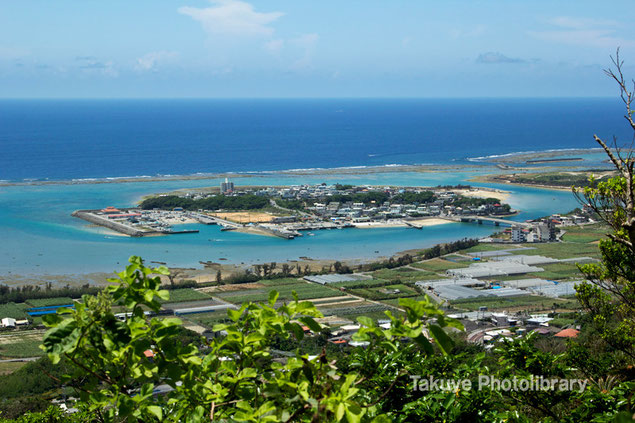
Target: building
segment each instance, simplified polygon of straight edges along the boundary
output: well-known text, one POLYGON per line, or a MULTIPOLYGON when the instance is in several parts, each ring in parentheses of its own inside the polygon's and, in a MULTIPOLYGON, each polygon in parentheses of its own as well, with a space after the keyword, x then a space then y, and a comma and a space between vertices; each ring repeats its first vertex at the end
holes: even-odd
POLYGON ((228 180, 228 178, 226 178, 224 182, 222 182, 221 181, 220 188, 221 193, 230 193, 234 191, 234 183, 228 180))
POLYGON ((16 325, 16 319, 7 317, 5 318, 3 318, 0 322, 1 323, 0 326, 7 328, 10 327, 15 327, 16 325))
POLYGON ((526 234, 524 233, 522 228, 518 226, 513 226, 511 229, 511 240, 514 242, 526 242, 527 240, 526 234))

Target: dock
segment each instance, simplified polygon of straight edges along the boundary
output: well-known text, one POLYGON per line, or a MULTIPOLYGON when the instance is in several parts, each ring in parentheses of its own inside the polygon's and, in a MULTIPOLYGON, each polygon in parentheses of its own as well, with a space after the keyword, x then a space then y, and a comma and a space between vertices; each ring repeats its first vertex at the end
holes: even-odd
POLYGON ((131 226, 125 225, 121 223, 110 220, 107 218, 95 214, 96 210, 77 210, 72 213, 71 216, 79 218, 96 225, 101 226, 132 237, 139 237, 155 235, 159 235, 163 233, 155 230, 145 230, 137 229, 131 226))
POLYGON ((423 225, 417 224, 404 220, 403 222, 408 226, 413 228, 421 230, 423 227, 423 225))

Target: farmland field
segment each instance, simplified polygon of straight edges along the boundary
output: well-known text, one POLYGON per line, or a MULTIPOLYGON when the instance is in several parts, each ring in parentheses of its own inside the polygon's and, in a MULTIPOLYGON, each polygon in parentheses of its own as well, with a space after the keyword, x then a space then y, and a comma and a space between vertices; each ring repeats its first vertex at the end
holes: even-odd
POLYGON ((9 334, 0 336, 0 357, 15 358, 42 356, 44 353, 39 347, 42 341, 43 333, 35 331, 26 331, 18 335, 14 334, 9 334))
POLYGON ((164 302, 168 303, 192 301, 203 300, 212 298, 207 294, 196 290, 191 288, 184 288, 182 289, 169 290, 169 300, 164 302))
POLYGON ((6 304, 0 304, 0 319, 7 317, 13 318, 19 320, 26 319, 28 316, 24 310, 29 307, 23 303, 18 304, 14 303, 8 303, 6 304))
POLYGON ((463 268, 468 267, 469 263, 457 263, 446 260, 439 258, 432 259, 420 262, 414 263, 411 265, 414 267, 429 271, 430 272, 444 272, 450 269, 463 268))
POLYGON ((69 297, 56 297, 58 298, 53 298, 31 299, 26 301, 27 305, 31 307, 43 307, 54 306, 69 305, 73 304, 74 300, 69 297))
POLYGON ((279 292, 279 301, 284 300, 293 300, 292 291, 296 291, 299 299, 303 300, 315 298, 333 297, 342 295, 341 291, 317 284, 298 281, 296 279, 295 283, 291 283, 277 286, 270 286, 260 289, 251 289, 234 291, 215 294, 217 297, 235 304, 239 304, 248 301, 256 302, 259 301, 267 301, 270 290, 275 290, 279 292))
POLYGON ((419 270, 407 267, 400 267, 402 268, 390 269, 382 269, 375 271, 369 274, 375 279, 382 279, 390 281, 400 280, 406 282, 417 282, 415 281, 439 277, 435 273, 424 270, 419 270))
POLYGON ((451 305, 456 309, 471 311, 476 311, 482 306, 486 306, 490 310, 509 309, 511 308, 532 311, 540 311, 551 310, 554 305, 559 309, 575 309, 580 306, 575 299, 564 299, 550 298, 542 296, 524 295, 524 296, 501 298, 472 298, 452 301, 451 305))

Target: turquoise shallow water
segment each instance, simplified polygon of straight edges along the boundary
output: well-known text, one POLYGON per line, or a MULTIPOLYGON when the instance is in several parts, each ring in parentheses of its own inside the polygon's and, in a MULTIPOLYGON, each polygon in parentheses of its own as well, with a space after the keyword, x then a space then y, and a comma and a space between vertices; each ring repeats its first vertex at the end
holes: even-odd
MULTIPOLYGON (((356 229, 315 231, 315 236, 307 236, 290 240, 232 232, 221 232, 217 226, 194 225, 201 233, 138 239, 118 236, 102 230, 86 226, 85 222, 69 216, 74 209, 97 208, 110 205, 123 207, 134 205, 143 195, 183 188, 215 186, 221 179, 197 180, 96 184, 17 186, 0 187, 0 275, 21 274, 71 274, 110 271, 120 268, 130 255, 140 255, 147 260, 167 262, 171 266, 200 266, 199 261, 215 261, 225 257, 228 263, 254 263, 266 261, 287 261, 303 256, 315 258, 364 258, 382 256, 413 248, 420 248, 465 237, 482 237, 492 232, 495 227, 470 224, 449 224, 429 227, 419 230, 402 228, 356 229)), ((351 175, 328 175, 306 176, 274 175, 235 178, 236 185, 285 185, 305 183, 335 182, 357 184, 417 186, 465 183, 474 171, 428 173, 404 172, 351 175)), ((509 203, 522 212, 513 219, 524 220, 558 212, 566 212, 578 206, 575 200, 569 192, 488 184, 477 184, 512 191, 509 203)))

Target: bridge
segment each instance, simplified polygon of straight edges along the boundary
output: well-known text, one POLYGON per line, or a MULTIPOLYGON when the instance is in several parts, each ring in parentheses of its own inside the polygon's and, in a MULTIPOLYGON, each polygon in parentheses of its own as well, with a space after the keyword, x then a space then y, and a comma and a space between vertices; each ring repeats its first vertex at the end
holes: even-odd
POLYGON ((481 224, 484 222, 492 222, 496 226, 504 225, 515 226, 526 228, 531 228, 532 224, 524 222, 513 221, 505 219, 486 216, 466 215, 459 216, 450 216, 446 218, 458 222, 475 222, 481 224))

